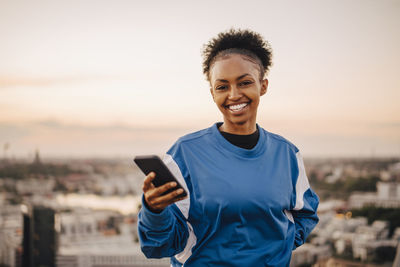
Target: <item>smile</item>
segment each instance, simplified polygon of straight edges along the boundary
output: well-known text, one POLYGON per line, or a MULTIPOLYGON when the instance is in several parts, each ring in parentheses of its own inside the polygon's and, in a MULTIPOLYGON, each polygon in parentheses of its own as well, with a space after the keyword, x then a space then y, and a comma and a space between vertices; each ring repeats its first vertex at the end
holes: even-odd
POLYGON ((250 104, 248 103, 240 103, 242 104, 229 105, 226 107, 230 110, 234 112, 237 112, 242 110, 250 104))

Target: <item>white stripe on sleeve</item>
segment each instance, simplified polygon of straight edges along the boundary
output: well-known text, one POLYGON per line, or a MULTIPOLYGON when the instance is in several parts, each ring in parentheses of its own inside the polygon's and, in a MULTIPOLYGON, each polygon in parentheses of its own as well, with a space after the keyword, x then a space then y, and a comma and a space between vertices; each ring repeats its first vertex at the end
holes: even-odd
POLYGON ((175 256, 176 259, 183 264, 184 263, 185 263, 188 258, 192 255, 192 249, 196 243, 197 242, 197 238, 190 223, 188 221, 187 223, 189 231, 189 235, 186 246, 182 252, 176 255, 175 256))
POLYGON ((165 154, 163 161, 171 172, 177 179, 180 184, 181 184, 188 194, 188 197, 182 200, 175 203, 181 211, 187 220, 188 218, 189 211, 190 205, 190 193, 187 186, 179 167, 170 154, 165 154))
MULTIPOLYGON (((178 165, 174 160, 171 155, 167 154, 164 157, 163 161, 171 172, 176 177, 178 181, 184 188, 188 194, 188 197, 182 200, 175 203, 175 204, 180 210, 187 220, 189 216, 190 200, 190 191, 189 191, 186 183, 178 165)), ((176 259, 183 264, 192 254, 192 249, 195 245, 197 241, 197 238, 190 223, 186 221, 188 228, 189 232, 189 236, 185 247, 183 251, 176 255, 175 256, 176 259)))
POLYGON ((296 155, 299 171, 298 178, 296 184, 296 204, 294 208, 294 210, 300 210, 304 207, 304 202, 303 198, 304 194, 310 187, 307 176, 305 170, 302 156, 299 151, 298 153, 297 151, 296 155))
POLYGON ((289 220, 290 221, 293 223, 294 223, 294 219, 292 214, 291 211, 285 209, 284 212, 287 217, 289 220))

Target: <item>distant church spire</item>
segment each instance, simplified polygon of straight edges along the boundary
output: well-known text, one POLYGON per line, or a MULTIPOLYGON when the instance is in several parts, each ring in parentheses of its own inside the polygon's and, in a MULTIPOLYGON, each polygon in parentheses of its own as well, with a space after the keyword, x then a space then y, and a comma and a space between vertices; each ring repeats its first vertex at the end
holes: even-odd
POLYGON ((35 154, 35 156, 33 164, 37 165, 41 165, 41 161, 39 153, 39 151, 40 150, 36 149, 35 154))

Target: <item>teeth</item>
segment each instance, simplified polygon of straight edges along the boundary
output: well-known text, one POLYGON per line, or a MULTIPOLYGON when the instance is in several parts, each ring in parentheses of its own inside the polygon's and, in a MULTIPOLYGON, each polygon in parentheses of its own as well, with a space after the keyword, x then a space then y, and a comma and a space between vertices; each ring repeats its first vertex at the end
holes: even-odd
POLYGON ((237 111, 243 109, 246 105, 247 107, 248 103, 244 103, 242 104, 235 105, 231 105, 230 104, 229 109, 233 111, 237 111))

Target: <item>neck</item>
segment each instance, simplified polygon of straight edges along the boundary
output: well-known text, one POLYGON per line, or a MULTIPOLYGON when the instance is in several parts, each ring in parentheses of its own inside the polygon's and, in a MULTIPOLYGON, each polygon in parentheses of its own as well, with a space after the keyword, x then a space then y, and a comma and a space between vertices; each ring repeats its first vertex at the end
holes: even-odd
POLYGON ((236 124, 229 123, 225 121, 224 122, 219 128, 219 130, 225 132, 233 134, 242 135, 247 135, 251 134, 255 132, 257 128, 255 121, 254 123, 236 124))

